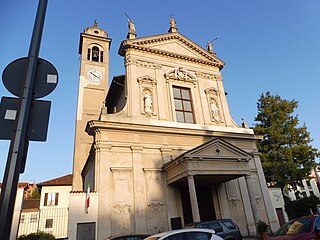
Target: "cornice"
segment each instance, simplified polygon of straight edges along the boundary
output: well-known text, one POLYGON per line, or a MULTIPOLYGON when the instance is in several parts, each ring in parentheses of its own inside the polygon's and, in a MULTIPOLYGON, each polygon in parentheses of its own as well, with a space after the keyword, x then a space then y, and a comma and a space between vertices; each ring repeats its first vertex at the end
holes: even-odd
POLYGON ((111 131, 109 130, 119 131, 146 132, 157 134, 165 134, 182 135, 211 137, 215 137, 238 138, 252 140, 256 141, 260 140, 248 129, 236 129, 240 131, 233 131, 233 128, 228 128, 224 129, 220 128, 211 128, 213 129, 205 128, 192 128, 184 127, 186 128, 171 126, 167 126, 151 125, 128 122, 99 121, 94 120, 88 122, 86 130, 89 135, 94 135, 97 130, 102 131, 106 130, 111 131))
POLYGON ((157 55, 181 60, 201 64, 218 67, 221 70, 224 66, 224 62, 216 57, 212 54, 208 53, 203 49, 196 44, 179 33, 171 33, 167 34, 159 35, 137 39, 127 40, 122 41, 119 51, 120 55, 124 56, 128 49, 134 49, 138 51, 151 53, 157 55), (145 46, 145 45, 167 41, 172 40, 177 40, 181 42, 197 53, 209 60, 199 59, 184 55, 174 53, 159 49, 150 48, 145 46))

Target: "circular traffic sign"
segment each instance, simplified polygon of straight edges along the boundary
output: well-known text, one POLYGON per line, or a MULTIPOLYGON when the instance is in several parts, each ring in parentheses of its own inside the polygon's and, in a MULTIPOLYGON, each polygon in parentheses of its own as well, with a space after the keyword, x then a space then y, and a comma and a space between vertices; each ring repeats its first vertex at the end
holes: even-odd
MULTIPOLYGON (((43 97, 49 94, 54 90, 57 85, 58 81, 58 73, 55 67, 51 63, 44 59, 38 58, 38 62, 33 89, 33 94, 32 98, 35 99, 43 97)), ((14 95, 18 97, 22 97, 23 90, 24 86, 24 82, 26 77, 28 65, 28 58, 24 57, 16 60, 7 65, 3 72, 2 76, 3 82, 8 91, 14 95)))

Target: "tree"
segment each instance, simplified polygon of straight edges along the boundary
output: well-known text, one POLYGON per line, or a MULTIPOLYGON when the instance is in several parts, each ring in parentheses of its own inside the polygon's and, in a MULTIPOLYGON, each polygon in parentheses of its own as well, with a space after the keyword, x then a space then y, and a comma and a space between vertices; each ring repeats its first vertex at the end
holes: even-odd
POLYGON ((298 102, 294 100, 289 101, 284 99, 277 95, 273 96, 268 92, 265 94, 262 93, 257 103, 258 113, 255 119, 256 123, 253 128, 256 134, 263 134, 263 139, 256 145, 261 154, 261 160, 267 183, 273 186, 283 189, 289 183, 294 189, 301 184, 301 180, 309 176, 312 169, 317 165, 315 159, 319 154, 317 149, 310 146, 312 140, 306 126, 299 127, 298 115, 293 116, 294 111, 298 106, 298 102))

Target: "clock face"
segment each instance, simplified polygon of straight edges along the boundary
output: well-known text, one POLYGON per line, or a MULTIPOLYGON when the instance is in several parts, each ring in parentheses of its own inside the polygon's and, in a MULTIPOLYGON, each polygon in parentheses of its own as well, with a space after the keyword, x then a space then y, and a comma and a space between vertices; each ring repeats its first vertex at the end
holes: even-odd
POLYGON ((100 83, 102 79, 102 74, 99 70, 95 69, 90 69, 87 73, 87 78, 92 82, 96 83, 100 83))

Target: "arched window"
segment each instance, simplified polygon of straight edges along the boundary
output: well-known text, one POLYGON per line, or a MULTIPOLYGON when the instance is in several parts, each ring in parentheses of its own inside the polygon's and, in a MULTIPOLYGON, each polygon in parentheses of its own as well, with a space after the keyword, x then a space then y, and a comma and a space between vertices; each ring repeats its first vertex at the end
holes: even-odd
POLYGON ((91 47, 93 48, 88 48, 87 55, 87 60, 89 60, 97 62, 103 62, 103 51, 100 50, 99 47, 95 46, 91 47))
POLYGON ((93 46, 95 47, 92 47, 92 61, 99 62, 99 48, 97 46, 93 46))

